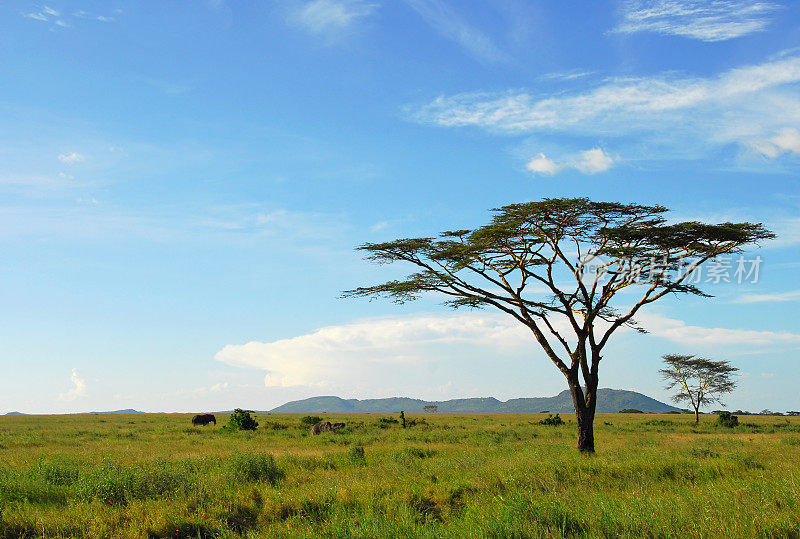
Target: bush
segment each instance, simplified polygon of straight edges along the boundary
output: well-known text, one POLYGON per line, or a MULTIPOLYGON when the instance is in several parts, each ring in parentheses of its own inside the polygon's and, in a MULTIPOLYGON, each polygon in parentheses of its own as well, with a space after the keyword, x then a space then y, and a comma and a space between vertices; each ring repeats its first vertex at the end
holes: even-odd
POLYGON ((312 426, 322 421, 322 418, 318 416, 305 416, 300 419, 300 424, 305 425, 312 426))
POLYGON ((565 423, 558 413, 554 415, 549 414, 547 418, 542 419, 539 423, 542 425, 553 426, 557 426, 564 425, 565 423))
POLYGON ((717 421, 717 425, 724 427, 731 428, 735 427, 739 425, 738 416, 734 415, 726 411, 724 411, 719 413, 717 421))
POLYGON ((619 413, 636 414, 640 414, 644 413, 643 411, 636 409, 623 409, 619 411, 619 413))
POLYGON ((256 430, 258 423, 254 418, 250 416, 250 413, 237 407, 231 415, 227 427, 231 430, 237 431, 240 430, 256 430))
POLYGON ((269 482, 272 486, 276 484, 285 477, 285 473, 277 466, 272 456, 267 454, 239 453, 232 456, 228 466, 230 472, 234 479, 243 482, 269 482))
POLYGON ((359 464, 365 463, 365 450, 363 445, 358 444, 351 447, 348 453, 349 459, 353 462, 359 464))

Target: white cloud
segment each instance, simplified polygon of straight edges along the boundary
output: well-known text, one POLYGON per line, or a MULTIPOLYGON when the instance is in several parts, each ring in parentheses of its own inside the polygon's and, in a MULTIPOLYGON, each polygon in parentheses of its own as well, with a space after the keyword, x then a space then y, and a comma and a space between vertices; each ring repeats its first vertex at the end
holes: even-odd
POLYGON ((796 128, 784 128, 774 136, 768 139, 756 140, 751 143, 751 147, 766 157, 771 158, 775 158, 785 153, 789 153, 800 154, 800 131, 796 128))
POLYGON ((49 6, 44 6, 43 10, 42 10, 45 14, 57 17, 61 14, 60 13, 52 8, 48 7, 49 6))
POLYGON ((533 159, 527 163, 526 168, 532 172, 540 174, 553 175, 563 168, 547 157, 544 153, 540 153, 539 156, 533 159))
MULTIPOLYGON (((734 69, 714 78, 674 78, 666 77, 612 79, 585 93, 538 98, 527 92, 512 92, 503 94, 481 93, 467 93, 438 98, 420 109, 416 115, 417 119, 445 126, 476 126, 512 133, 522 133, 543 130, 557 130, 578 125, 588 131, 600 131, 603 126, 610 131, 628 130, 632 127, 646 127, 656 115, 690 110, 703 105, 717 105, 738 98, 751 98, 753 94, 779 86, 800 82, 800 57, 792 56, 763 64, 734 69)), ((771 111, 786 118, 786 109, 771 111)), ((797 117, 800 113, 787 112, 789 117, 797 117)))
POLYGON ((600 148, 594 148, 589 150, 583 151, 577 156, 570 158, 559 164, 549 158, 542 152, 538 156, 527 163, 526 168, 532 172, 539 174, 552 175, 569 168, 575 169, 585 174, 593 174, 605 171, 611 168, 615 161, 600 148))
POLYGON ((534 345, 532 333, 509 317, 486 314, 464 314, 452 316, 427 315, 369 320, 342 325, 325 327, 307 335, 270 342, 252 342, 242 345, 227 345, 215 355, 215 359, 233 365, 266 370, 265 385, 270 386, 302 386, 339 387, 354 383, 366 376, 379 377, 394 366, 456 358, 459 353, 455 346, 486 347, 487 352, 534 345))
MULTIPOLYGON (((299 386, 344 390, 380 386, 384 387, 397 376, 408 376, 412 372, 431 372, 438 364, 450 365, 442 374, 450 377, 459 364, 480 358, 525 357, 532 353, 544 356, 529 330, 509 316, 487 312, 452 315, 423 315, 365 320, 348 324, 326 327, 305 335, 269 342, 256 341, 241 345, 227 345, 214 356, 216 360, 235 366, 266 370, 265 385, 269 387, 290 387, 299 386)), ((655 314, 641 316, 640 320, 653 336, 685 345, 733 346, 737 347, 769 344, 800 345, 800 335, 791 333, 691 326, 682 321, 655 314)), ((569 329, 564 321, 554 325, 566 335, 569 329)), ((624 329, 619 334, 632 334, 631 330, 624 329)))
POLYGON ((71 164, 84 161, 85 160, 85 156, 81 154, 74 152, 68 153, 62 153, 58 155, 58 159, 63 163, 67 164, 71 164))
POLYGON ((637 317, 644 327, 654 336, 666 339, 682 345, 726 347, 731 346, 765 345, 795 345, 800 344, 800 334, 785 332, 766 331, 720 328, 710 328, 699 326, 692 326, 683 321, 656 314, 645 314, 637 317))
POLYGON ((623 4, 622 11, 623 20, 614 31, 620 33, 651 32, 685 37, 710 42, 729 40, 765 30, 771 21, 771 15, 780 7, 773 2, 748 0, 628 0, 623 4))
POLYGON ((779 151, 793 151, 796 133, 786 126, 800 125, 800 55, 785 56, 760 64, 733 69, 713 77, 682 78, 672 74, 649 77, 608 79, 588 90, 541 95, 523 89, 501 93, 472 92, 440 97, 410 112, 414 120, 446 127, 475 126, 489 131, 513 135, 544 133, 560 133, 583 137, 635 137, 634 147, 652 146, 660 151, 648 150, 647 156, 670 157, 700 156, 711 149, 730 144, 753 147, 753 141, 765 139, 779 151))
POLYGON ((33 12, 34 13, 29 13, 24 15, 25 17, 40 21, 47 21, 48 19, 46 15, 40 12, 39 13, 33 12))
POLYGON ((336 37, 356 23, 372 14, 377 8, 376 4, 362 0, 313 0, 296 5, 289 15, 288 22, 304 29, 313 34, 325 35, 331 38, 336 37))
POLYGON ((452 9, 443 0, 406 0, 406 3, 420 15, 426 23, 444 37, 456 43, 467 51, 471 55, 479 60, 491 62, 503 62, 508 60, 506 54, 501 51, 486 34, 464 21, 457 11, 452 9))
POLYGON ((605 171, 612 167, 615 161, 600 148, 595 148, 581 152, 579 159, 572 164, 578 170, 586 174, 593 174, 605 171))
POLYGON ((796 301, 800 300, 800 290, 799 290, 770 294, 746 294, 739 297, 735 302, 744 304, 757 303, 772 303, 796 301))
POLYGON ((76 369, 73 369, 70 378, 74 387, 66 392, 59 395, 59 400, 68 401, 72 401, 87 395, 87 387, 85 381, 79 377, 76 369))

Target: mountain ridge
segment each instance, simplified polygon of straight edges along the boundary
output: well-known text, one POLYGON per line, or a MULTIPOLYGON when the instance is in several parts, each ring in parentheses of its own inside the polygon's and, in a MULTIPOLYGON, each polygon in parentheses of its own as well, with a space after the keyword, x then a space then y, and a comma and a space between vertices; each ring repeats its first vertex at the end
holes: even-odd
MULTIPOLYGON (((429 401, 404 397, 394 397, 379 399, 345 399, 335 396, 321 396, 288 402, 271 410, 275 413, 393 413, 402 410, 409 413, 422 412, 425 406, 436 405, 439 412, 448 413, 534 413, 546 411, 556 413, 574 412, 570 390, 565 390, 552 397, 539 397, 517 398, 501 401, 493 397, 466 398, 441 401, 429 401)), ((675 407, 634 391, 603 388, 598 390, 596 413, 616 413, 624 409, 634 409, 649 413, 663 413, 681 411, 675 407)))

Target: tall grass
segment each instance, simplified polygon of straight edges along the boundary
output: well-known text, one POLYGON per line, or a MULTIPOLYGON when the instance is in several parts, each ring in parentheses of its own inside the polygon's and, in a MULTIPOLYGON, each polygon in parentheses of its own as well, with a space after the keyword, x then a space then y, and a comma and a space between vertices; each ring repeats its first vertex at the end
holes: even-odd
POLYGON ((597 454, 589 457, 575 451, 575 420, 565 417, 567 425, 540 425, 543 415, 426 415, 426 421, 406 430, 375 415, 329 415, 323 419, 347 422, 345 431, 312 436, 298 415, 262 414, 263 423, 256 432, 227 432, 215 427, 192 428, 189 415, 0 417, 0 536, 5 537, 279 537, 316 536, 422 537, 655 536, 799 537, 800 514, 800 418, 747 417, 735 428, 717 427, 708 416, 696 427, 691 416, 601 415, 596 422, 597 454))

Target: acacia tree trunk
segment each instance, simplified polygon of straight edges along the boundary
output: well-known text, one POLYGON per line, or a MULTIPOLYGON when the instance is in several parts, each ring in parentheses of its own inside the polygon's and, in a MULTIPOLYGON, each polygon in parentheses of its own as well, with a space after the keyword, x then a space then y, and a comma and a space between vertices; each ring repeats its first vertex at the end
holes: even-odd
POLYGON ((578 431, 578 447, 579 451, 587 453, 595 453, 593 423, 595 415, 596 403, 596 381, 590 381, 585 388, 581 387, 576 374, 568 377, 568 382, 573 400, 576 416, 578 431))
POLYGON ((698 424, 699 422, 699 407, 695 407, 695 423, 698 424))

